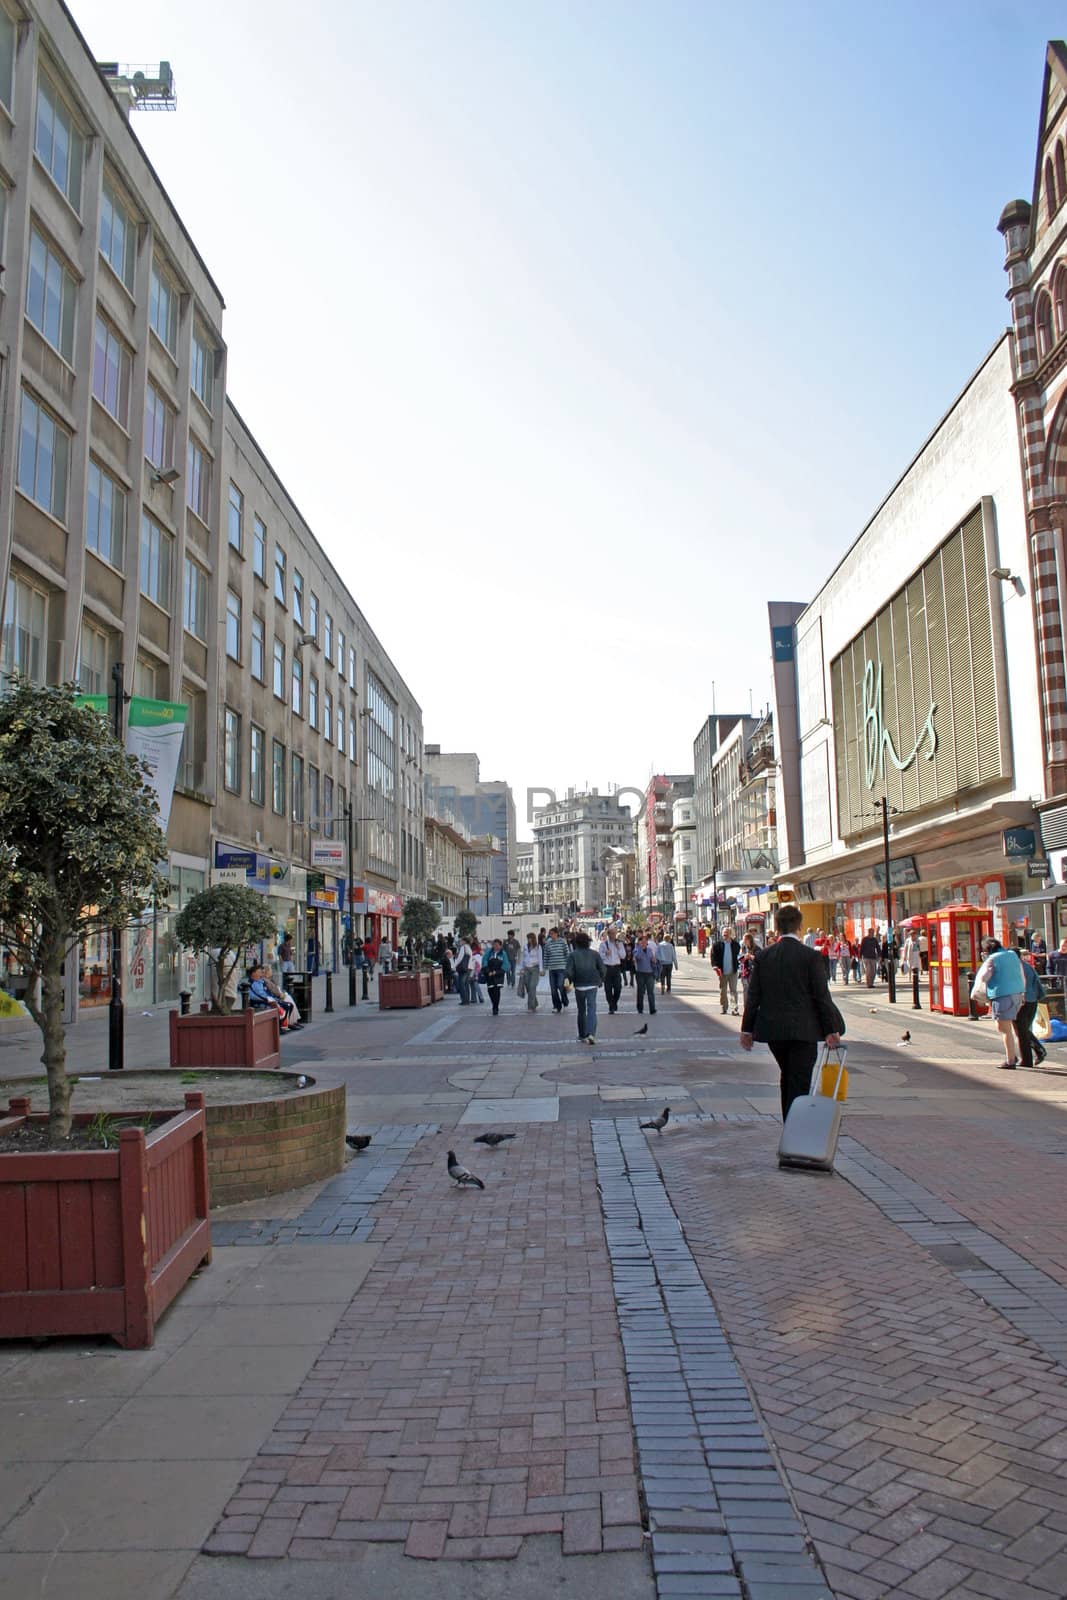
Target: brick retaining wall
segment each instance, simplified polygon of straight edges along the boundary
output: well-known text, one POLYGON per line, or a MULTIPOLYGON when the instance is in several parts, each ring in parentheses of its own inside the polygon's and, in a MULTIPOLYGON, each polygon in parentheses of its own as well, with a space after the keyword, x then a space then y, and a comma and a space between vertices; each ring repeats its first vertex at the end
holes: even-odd
POLYGON ((346 1092, 343 1084, 265 1101, 207 1107, 207 1151, 212 1207, 229 1205, 295 1188, 337 1174, 343 1167, 346 1118, 346 1092))

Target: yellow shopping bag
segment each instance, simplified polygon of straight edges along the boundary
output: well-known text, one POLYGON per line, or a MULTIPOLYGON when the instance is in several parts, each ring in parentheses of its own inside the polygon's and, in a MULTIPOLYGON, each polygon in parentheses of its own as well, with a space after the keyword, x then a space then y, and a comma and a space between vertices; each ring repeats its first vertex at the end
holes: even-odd
POLYGON ((819 1086, 819 1094, 832 1098, 836 1096, 837 1100, 844 1102, 847 1097, 848 1073, 845 1063, 845 1051, 844 1046, 833 1052, 828 1047, 824 1047, 824 1054, 820 1069, 819 1086))
POLYGON ((1050 1032, 1050 1013, 1046 1004, 1040 1003, 1037 1007, 1034 1022, 1031 1029, 1032 1035, 1041 1040, 1048 1039, 1050 1032))

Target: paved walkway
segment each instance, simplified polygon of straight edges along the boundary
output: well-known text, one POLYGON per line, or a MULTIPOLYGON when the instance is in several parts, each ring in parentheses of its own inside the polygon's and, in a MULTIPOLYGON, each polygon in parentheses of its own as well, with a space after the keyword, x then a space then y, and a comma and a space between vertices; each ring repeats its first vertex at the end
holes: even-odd
MULTIPOLYGON (((347 1080, 350 1128, 372 1132, 373 1144, 327 1186, 216 1214, 216 1257, 162 1321, 155 1350, 126 1353, 91 1340, 0 1347, 0 1600, 93 1600, 122 1586, 144 1600, 245 1600, 246 1596, 532 1597, 559 1589, 593 1597, 737 1596, 737 1600, 925 1600, 1064 1596, 1067 1588, 1067 1223, 1063 1212, 1067 1053, 1044 1074, 1002 1074, 991 1027, 889 1007, 883 991, 838 992, 849 1022, 851 1094, 836 1177, 779 1173, 776 1070, 764 1051, 745 1056, 695 956, 640 1036, 630 991, 618 1016, 602 1018, 595 1050, 577 1043, 572 1012, 528 1014, 509 994, 499 1019, 451 1004, 418 1013, 336 1012, 286 1043, 294 1065, 347 1080), (454 1189, 444 1169, 449 1147, 485 1179, 485 1191, 454 1189), (489 1123, 517 1136, 493 1151, 473 1141, 489 1123), (665 1103, 673 1115, 662 1137, 637 1125, 665 1103)), ((32 1043, 0 1046, 0 1073, 34 1072, 32 1043)), ((151 1058, 153 1018, 144 1018, 138 1056, 151 1058)))

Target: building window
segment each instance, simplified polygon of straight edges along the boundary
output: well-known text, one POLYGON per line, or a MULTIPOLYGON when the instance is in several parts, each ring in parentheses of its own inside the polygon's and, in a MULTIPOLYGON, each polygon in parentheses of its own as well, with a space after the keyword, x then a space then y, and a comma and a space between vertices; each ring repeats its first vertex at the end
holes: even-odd
POLYGON ((1056 180, 1057 206, 1062 205, 1067 193, 1067 164, 1065 164, 1064 146, 1062 141, 1057 141, 1054 158, 1056 180))
POLYGON ((175 355, 177 346, 178 308, 178 290, 157 262, 153 262, 151 271, 149 301, 149 325, 170 353, 175 355))
POLYGON ((238 712, 226 706, 224 710, 223 770, 224 787, 231 792, 239 792, 241 780, 241 718, 238 712))
POLYGON ((92 388, 93 396, 124 429, 128 426, 131 369, 132 365, 130 354, 109 324, 98 314, 95 320, 95 328, 92 388))
POLYGON ((184 682, 182 688, 181 695, 187 709, 181 753, 182 767, 179 781, 182 787, 201 794, 206 788, 207 704, 205 693, 184 682))
POLYGON ((286 786, 285 747, 279 740, 272 740, 272 809, 276 813, 284 816, 286 809, 286 786))
POLYGON ((123 565, 127 508, 127 495, 123 487, 94 460, 90 459, 88 469, 87 513, 86 522, 86 547, 114 567, 121 569, 123 565))
POLYGON ((237 662, 241 660, 242 616, 242 602, 239 594, 228 587, 226 599, 225 644, 227 656, 237 662))
POLYGON ((302 659, 298 652, 294 650, 292 661, 291 700, 293 714, 303 716, 303 668, 302 659))
POLYGON ((0 7, 0 100, 10 111, 13 103, 13 80, 16 44, 16 25, 8 13, 0 7))
POLYGON ((35 154, 76 212, 80 212, 84 142, 69 109, 49 80, 42 74, 38 82, 35 154))
POLYGON ((337 634, 337 671, 342 678, 344 677, 345 665, 345 636, 343 630, 338 627, 337 634))
POLYGON ((191 345, 191 359, 190 382, 192 390, 198 397, 208 411, 212 410, 215 356, 215 350, 209 334, 198 324, 194 324, 191 345))
POLYGON ((140 697, 152 699, 157 697, 157 670, 155 664, 142 657, 138 657, 135 663, 133 693, 140 697))
POLYGON ((77 283, 61 258, 46 242, 36 228, 31 228, 26 297, 26 313, 30 321, 70 365, 73 352, 77 283))
POLYGON ((184 602, 183 621, 185 630, 201 641, 206 641, 206 624, 208 580, 206 572, 194 561, 186 556, 184 572, 184 602))
POLYGON ((308 772, 308 816, 310 827, 318 829, 320 814, 320 776, 319 769, 313 765, 309 765, 308 772))
POLYGON ((37 684, 44 683, 46 655, 47 598, 44 592, 13 575, 8 578, 2 633, 0 640, 0 673, 6 679, 17 674, 37 684))
POLYGON ((294 622, 298 628, 303 628, 303 611, 304 583, 303 576, 299 569, 294 568, 292 576, 292 608, 294 622))
POLYGON ((254 614, 251 621, 251 650, 250 667, 252 675, 259 682, 265 682, 265 626, 262 618, 254 614))
POLYGON ((173 467, 173 455, 175 410, 150 380, 146 386, 144 454, 160 473, 173 467))
POLYGON ((169 609, 171 588, 171 552, 172 540, 147 513, 143 511, 141 525, 140 562, 140 587, 141 593, 165 610, 169 609))
POLYGON ((1055 337, 1057 341, 1067 333, 1067 266, 1061 264, 1057 271, 1053 281, 1054 319, 1055 325, 1055 337))
POLYGON ((21 405, 21 419, 17 485, 21 491, 59 521, 65 523, 70 435, 27 391, 23 391, 21 405))
POLYGON ((327 743, 331 742, 333 726, 333 702, 331 693, 327 688, 324 692, 323 700, 324 708, 322 731, 327 743))
POLYGON ((1038 299, 1035 310, 1035 325, 1039 358, 1042 359, 1048 355, 1053 345, 1053 328, 1051 299, 1043 292, 1038 299))
POLYGON ((102 190, 99 247, 100 253, 128 290, 133 292, 137 228, 133 217, 105 177, 102 190))
POLYGON ((190 434, 188 449, 187 474, 187 504, 202 522, 208 524, 210 516, 211 478, 212 461, 198 441, 190 434))
POLYGON ((329 775, 323 777, 323 788, 322 805, 323 809, 322 822, 322 831, 325 837, 330 838, 333 833, 334 789, 333 779, 329 775))
POLYGON ((231 481, 229 485, 228 506, 228 541, 230 546, 240 552, 243 545, 243 518, 244 496, 237 486, 231 481))
POLYGON ((308 695, 308 721, 312 728, 318 731, 319 699, 319 686, 317 677, 312 673, 309 678, 308 695))
POLYGON ((355 714, 350 714, 348 722, 348 754, 349 758, 353 763, 357 761, 357 720, 355 714))
POLYGON ((350 645, 348 649, 348 678, 349 686, 354 690, 356 686, 356 652, 355 647, 350 645))
POLYGON ((332 663, 333 655, 333 629, 332 618, 330 612, 325 612, 323 618, 323 650, 327 663, 332 663))
POLYGON ((285 700, 285 649, 283 641, 275 636, 273 650, 273 692, 276 698, 285 700))
POLYGON ((106 693, 108 689, 108 671, 109 639, 107 634, 83 620, 79 642, 78 661, 75 674, 81 693, 96 694, 106 693))
POLYGON ((319 602, 316 594, 312 591, 309 595, 308 618, 308 626, 307 630, 317 642, 319 626, 319 602))
POLYGON ((266 527, 262 520, 256 515, 253 520, 253 552, 252 563, 254 576, 262 582, 266 583, 266 527))
POLYGON ((303 780, 304 770, 302 757, 294 752, 291 757, 291 788, 292 820, 297 823, 302 823, 304 819, 304 784, 303 780))
POLYGON ((339 701, 337 706, 336 717, 336 742, 339 750, 344 751, 345 743, 345 711, 343 703, 339 701))
POLYGON ((281 605, 286 605, 286 554, 280 545, 276 544, 274 558, 274 597, 281 605))
POLYGON ((249 796, 252 803, 262 806, 265 800, 265 730, 253 724, 250 728, 250 785, 249 796))

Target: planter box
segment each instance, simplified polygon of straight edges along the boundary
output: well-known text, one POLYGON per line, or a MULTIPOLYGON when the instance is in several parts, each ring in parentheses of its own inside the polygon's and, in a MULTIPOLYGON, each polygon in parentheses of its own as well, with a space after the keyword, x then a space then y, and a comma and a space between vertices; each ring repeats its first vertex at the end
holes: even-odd
POLYGON ((420 1008, 430 1003, 428 976, 417 972, 406 972, 393 974, 380 974, 378 981, 379 1009, 404 1008, 420 1008))
MULTIPOLYGON (((211 1259, 204 1097, 198 1093, 185 1095, 185 1113, 135 1113, 142 1121, 156 1115, 167 1119, 147 1135, 140 1129, 123 1129, 117 1149, 0 1153, 0 1338, 109 1335, 126 1348, 151 1347, 156 1321, 199 1265, 211 1259)), ((46 1123, 47 1115, 30 1116, 28 1099, 11 1100, 9 1116, 0 1120, 0 1131, 24 1121, 46 1123)), ((92 1121, 91 1113, 75 1115, 75 1124, 92 1121)))
POLYGON ((280 1041, 279 1018, 274 1008, 259 1010, 249 1009, 226 1016, 208 1014, 181 1016, 175 1011, 170 1012, 170 1067, 184 1069, 221 1068, 271 1069, 280 1067, 280 1041))

